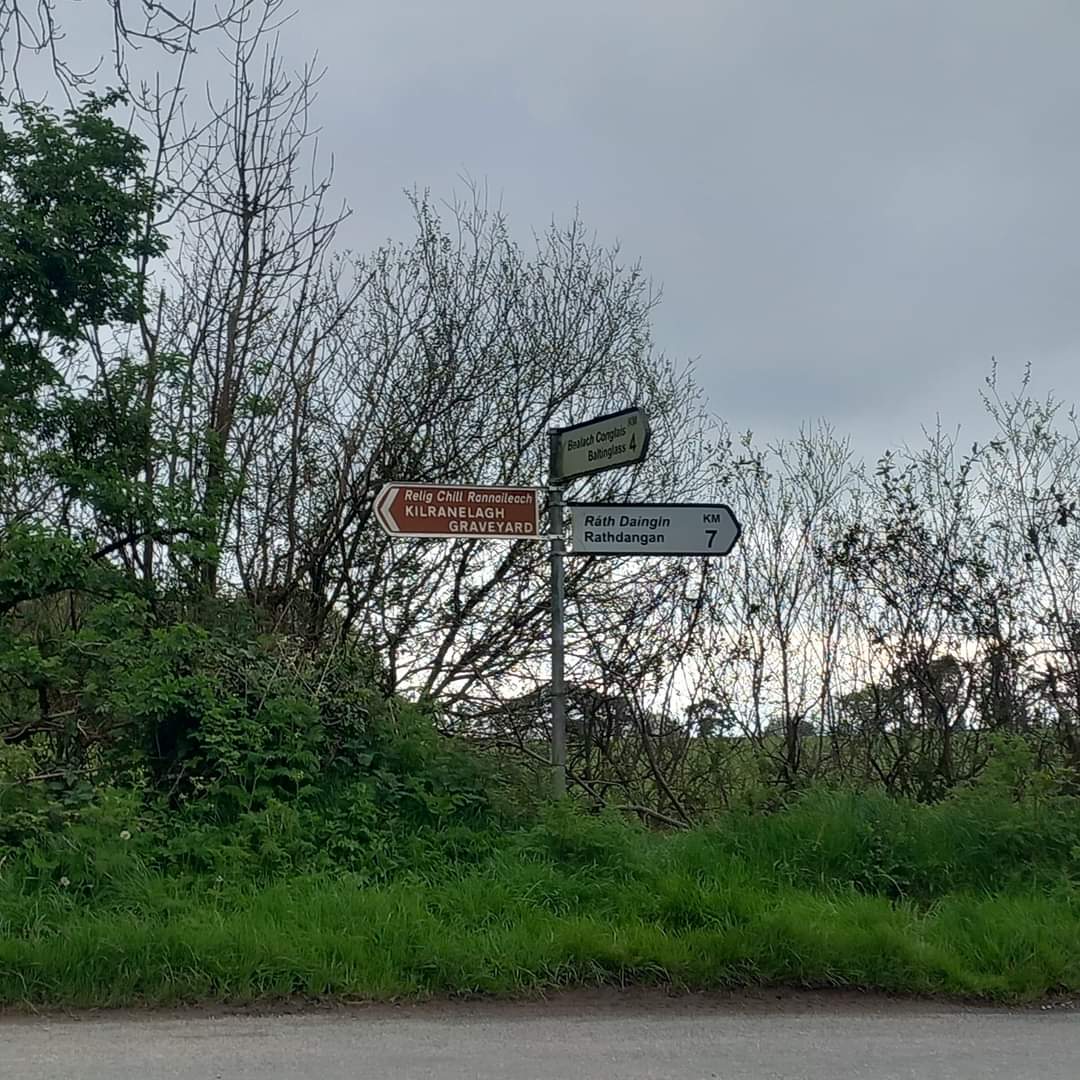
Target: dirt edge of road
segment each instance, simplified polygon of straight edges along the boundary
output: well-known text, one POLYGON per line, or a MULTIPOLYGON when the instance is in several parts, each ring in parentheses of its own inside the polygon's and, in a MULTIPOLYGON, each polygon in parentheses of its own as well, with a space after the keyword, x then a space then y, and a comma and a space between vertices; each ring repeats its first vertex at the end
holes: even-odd
POLYGON ((238 1017, 262 1017, 288 1015, 333 1016, 348 1014, 373 1020, 410 1016, 438 1019, 480 1011, 489 1017, 534 1019, 538 1008, 550 1016, 571 1018, 587 1013, 589 1017, 709 1013, 796 1015, 843 1012, 847 1014, 932 1014, 979 1011, 1010 1012, 1065 1011, 1077 1008, 1077 998, 1056 997, 1028 1003, 1004 1004, 982 1000, 896 995, 850 989, 752 988, 728 991, 688 992, 671 988, 633 987, 598 987, 565 989, 511 998, 475 996, 375 1002, 331 998, 301 998, 269 999, 247 1004, 201 1003, 173 1006, 67 1008, 14 1005, 0 1007, 0 1024, 39 1018, 70 1021, 238 1017))

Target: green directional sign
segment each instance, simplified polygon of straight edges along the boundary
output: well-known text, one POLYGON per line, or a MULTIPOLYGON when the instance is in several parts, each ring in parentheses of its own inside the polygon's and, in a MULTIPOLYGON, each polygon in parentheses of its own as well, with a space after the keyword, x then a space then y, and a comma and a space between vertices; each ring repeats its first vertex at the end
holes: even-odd
POLYGON ((646 457, 650 436, 650 430, 644 409, 634 407, 552 432, 552 450, 551 473, 552 480, 559 481, 640 463, 646 457))

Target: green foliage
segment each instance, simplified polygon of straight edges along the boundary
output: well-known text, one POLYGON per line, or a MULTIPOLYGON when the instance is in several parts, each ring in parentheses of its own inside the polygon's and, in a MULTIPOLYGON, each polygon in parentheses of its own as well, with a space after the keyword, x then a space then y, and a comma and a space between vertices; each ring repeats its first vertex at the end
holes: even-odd
MULTIPOLYGON (((219 432, 162 435, 153 395, 184 396, 193 368, 171 354, 98 356, 94 377, 79 379, 79 348, 91 330, 128 325, 144 314, 144 264, 164 246, 150 224, 159 199, 145 175, 143 145, 106 116, 119 99, 108 95, 58 116, 35 106, 13 107, 14 129, 0 127, 0 929, 0 1002, 111 1004, 201 998, 249 999, 277 993, 389 995, 539 989, 572 983, 637 981, 706 987, 779 982, 1024 998, 1080 986, 1080 807, 1064 756, 1047 766, 1022 737, 993 741, 987 765, 985 732, 944 727, 950 755, 908 754, 901 728, 921 686, 926 717, 964 675, 956 658, 928 660, 921 683, 908 677, 839 702, 857 752, 894 739, 907 769, 896 790, 920 794, 928 803, 804 783, 803 776, 825 775, 825 744, 809 721, 768 732, 756 743, 733 736, 733 715, 710 701, 697 718, 698 806, 711 804, 719 775, 729 811, 706 827, 663 836, 617 817, 538 801, 536 776, 439 736, 436 710, 387 695, 379 660, 349 637, 296 640, 252 605, 214 592, 223 513, 245 484, 219 432), (153 480, 153 464, 188 454, 189 489, 172 492, 153 480), (777 786, 775 763, 795 749, 809 767, 777 786), (170 540, 155 568, 137 565, 140 540, 170 540)), ((277 398, 246 390, 234 403, 235 415, 254 420, 275 414, 277 398)), ((849 570, 859 554, 856 537, 837 565, 849 570)))
POLYGON ((520 838, 519 845, 523 856, 543 859, 554 863, 620 876, 640 868, 648 853, 648 833, 610 814, 598 817, 581 815, 569 802, 546 808, 537 824, 520 838))
POLYGON ((511 817, 510 809, 499 805, 489 764, 436 735, 432 713, 376 690, 379 673, 370 655, 351 646, 317 654, 282 636, 260 632, 257 617, 242 605, 218 605, 211 626, 178 619, 129 594, 84 610, 78 630, 37 637, 9 633, 0 643, 0 679, 25 691, 7 696, 25 715, 25 728, 41 732, 21 753, 50 774, 48 785, 21 784, 18 805, 0 803, 0 858, 32 851, 36 868, 53 868, 41 881, 63 876, 80 881, 97 866, 92 825, 105 803, 125 802, 128 830, 144 838, 147 863, 167 873, 211 873, 231 879, 265 881, 284 874, 340 869, 374 880, 430 861, 429 852, 416 848, 416 835, 447 835, 448 850, 463 852, 473 841, 473 827, 490 827, 511 817), (34 716, 42 694, 65 719, 59 728, 34 716), (78 856, 80 836, 88 849, 78 856))
POLYGON ((1002 742, 980 781, 933 807, 871 793, 814 789, 772 814, 737 810, 709 827, 663 837, 612 817, 581 814, 567 801, 530 820, 516 818, 492 795, 496 779, 484 764, 441 741, 428 712, 376 693, 371 658, 348 652, 320 665, 277 640, 174 623, 156 627, 145 605, 124 601, 91 613, 76 651, 100 667, 80 673, 87 701, 158 731, 162 718, 183 713, 186 733, 168 756, 133 740, 116 746, 108 775, 130 780, 66 802, 35 780, 35 748, 10 746, 0 757, 0 1001, 88 1004, 255 998, 291 993, 369 996, 535 990, 570 984, 631 981, 705 988, 767 983, 870 988, 1022 999, 1080 987, 1079 810, 1019 743, 1002 742))
MULTIPOLYGON (((151 825, 131 795, 104 794, 53 844, 27 845, 0 864, 0 1001, 51 1004, 169 1003, 205 999, 242 1001, 293 993, 378 998, 447 993, 513 993, 580 984, 636 982, 698 988, 777 984, 873 988, 893 992, 946 993, 1016 1001, 1080 989, 1080 908, 1072 860, 1059 848, 1026 856, 1034 877, 1000 861, 979 876, 972 868, 989 851, 1014 861, 1017 852, 994 847, 1000 823, 983 822, 959 799, 936 808, 819 791, 768 818, 738 815, 714 827, 664 837, 560 806, 539 822, 509 831, 474 825, 412 831, 408 868, 366 873, 351 850, 316 874, 297 875, 294 856, 305 824, 296 799, 268 802, 261 826, 262 851, 253 849, 253 821, 237 820, 232 850, 218 834, 198 871, 162 864, 162 848, 214 840, 183 817, 161 815, 151 825), (923 880, 935 889, 922 903, 896 897, 891 878, 872 867, 912 867, 926 858, 923 880), (971 843, 979 850, 943 868, 945 841, 971 843), (257 878, 252 868, 284 854, 276 874, 257 878)), ((362 855, 375 870, 398 843, 367 802, 350 824, 382 838, 362 855)), ((1067 804, 1043 805, 1044 829, 1028 836, 1036 843, 1078 827, 1067 804)), ((25 767, 9 759, 8 774, 25 767)))
POLYGON ((17 524, 8 528, 0 539, 0 613, 9 610, 27 599, 46 596, 64 590, 83 590, 105 593, 131 587, 115 567, 94 558, 94 549, 91 544, 34 524, 17 524))
POLYGON ((30 847, 44 839, 57 812, 51 807, 47 791, 30 781, 35 772, 33 755, 27 747, 9 746, 0 743, 0 851, 10 852, 14 848, 24 845, 30 847))
POLYGON ((6 365, 26 357, 32 364, 7 370, 4 389, 19 398, 56 376, 44 366, 36 378, 26 379, 33 371, 32 359, 41 360, 32 340, 39 334, 71 346, 87 327, 133 322, 143 310, 142 284, 134 261, 162 252, 162 238, 147 226, 147 214, 155 207, 156 195, 144 172, 145 148, 140 139, 107 117, 107 110, 123 101, 119 94, 91 97, 59 118, 45 107, 19 102, 9 107, 19 125, 14 130, 0 125, 0 313, 0 345, 6 365))
POLYGON ((1060 791, 1051 775, 1033 768, 1029 752, 1012 740, 1005 740, 980 779, 943 802, 927 806, 872 790, 858 791, 817 788, 791 801, 790 811, 766 815, 745 813, 706 832, 715 848, 750 860, 772 880, 810 888, 841 885, 874 895, 926 904, 954 892, 993 893, 1016 885, 1048 889, 1080 883, 1080 801, 1060 791))
POLYGON ((7 109, 14 125, 0 124, 0 516, 0 613, 26 601, 71 589, 94 590, 122 583, 124 577, 99 561, 99 543, 41 510, 51 499, 65 508, 61 521, 92 514, 99 529, 141 533, 158 520, 153 491, 135 479, 149 445, 148 415, 138 396, 145 372, 122 356, 103 365, 89 385, 77 385, 76 349, 94 330, 131 324, 145 312, 143 261, 164 251, 164 240, 150 222, 161 199, 145 172, 145 145, 106 114, 123 100, 118 94, 90 97, 60 117, 45 107, 20 102, 7 109))

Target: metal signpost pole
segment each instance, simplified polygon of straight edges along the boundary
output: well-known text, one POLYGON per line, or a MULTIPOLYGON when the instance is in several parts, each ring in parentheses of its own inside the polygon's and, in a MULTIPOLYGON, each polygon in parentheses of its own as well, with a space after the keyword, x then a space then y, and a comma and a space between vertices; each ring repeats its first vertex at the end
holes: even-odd
MULTIPOLYGON (((554 798, 566 795, 565 575, 565 486, 575 478, 640 464, 647 454, 652 433, 644 410, 636 406, 566 427, 549 429, 548 533, 551 569, 551 722, 550 755, 554 798)), ((390 538, 407 537, 541 540, 541 488, 469 485, 389 480, 382 486, 373 503, 374 517, 390 538)), ((740 527, 728 508, 721 504, 571 504, 575 554, 726 555, 739 537, 740 527)))
MULTIPOLYGON (((564 625, 565 621, 564 600, 564 557, 565 553, 563 503, 563 481, 551 476, 549 490, 549 514, 551 577, 551 628, 551 755, 553 796, 557 799, 564 797, 566 792, 566 697, 564 663, 564 625)), ((552 472, 554 472, 559 434, 551 431, 552 472)))

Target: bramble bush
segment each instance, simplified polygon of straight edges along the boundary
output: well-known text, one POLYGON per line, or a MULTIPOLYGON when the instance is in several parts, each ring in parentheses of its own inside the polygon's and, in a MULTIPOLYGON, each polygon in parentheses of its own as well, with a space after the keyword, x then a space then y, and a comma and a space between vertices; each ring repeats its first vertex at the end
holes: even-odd
POLYGON ((363 651, 341 647, 323 656, 283 636, 259 632, 257 620, 229 619, 224 629, 160 619, 146 602, 128 595, 88 610, 79 629, 9 644, 0 662, 6 672, 33 670, 36 689, 65 717, 61 728, 48 730, 32 716, 33 694, 22 703, 32 737, 5 748, 0 764, 0 857, 29 852, 37 877, 51 861, 53 877, 93 877, 113 834, 128 832, 140 841, 124 845, 156 869, 235 876, 254 879, 332 868, 378 878, 404 866, 416 855, 411 839, 417 832, 458 830, 449 846, 463 851, 469 830, 511 820, 512 814, 486 761, 437 735, 433 712, 380 692, 376 664, 363 651))

